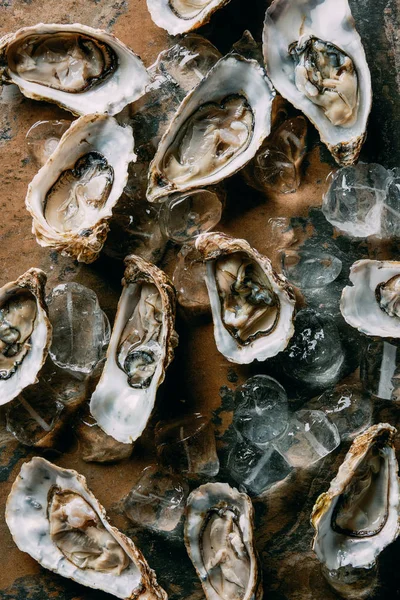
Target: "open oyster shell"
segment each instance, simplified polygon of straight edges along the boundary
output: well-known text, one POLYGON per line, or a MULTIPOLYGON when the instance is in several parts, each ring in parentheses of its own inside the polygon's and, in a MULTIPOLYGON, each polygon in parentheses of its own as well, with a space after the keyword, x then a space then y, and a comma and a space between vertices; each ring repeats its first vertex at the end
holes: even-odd
POLYGON ((243 167, 250 161, 271 129, 271 114, 274 91, 264 71, 256 60, 248 60, 237 54, 233 53, 219 60, 194 90, 187 95, 180 106, 161 140, 154 158, 150 165, 147 197, 150 202, 162 202, 172 193, 210 186, 232 175, 243 167))
POLYGON ((201 582, 207 600, 261 600, 263 593, 260 573, 253 538, 253 507, 249 497, 224 483, 209 483, 199 487, 190 494, 187 503, 185 526, 185 545, 201 582))
POLYGON ((294 332, 293 322, 295 305, 295 299, 293 291, 286 279, 273 270, 270 260, 260 254, 244 240, 232 238, 221 233, 205 233, 196 238, 196 246, 207 266, 206 283, 210 300, 214 324, 214 334, 217 348, 229 361, 241 364, 248 364, 255 360, 264 361, 285 349, 294 332))
POLYGON ((328 491, 320 496, 315 504, 311 518, 311 522, 316 532, 313 544, 313 548, 321 562, 330 570, 336 570, 342 567, 369 568, 374 564, 380 552, 398 536, 400 526, 399 517, 400 493, 397 462, 394 447, 396 429, 387 424, 379 424, 371 427, 355 439, 346 457, 328 491))
POLYGON ((121 127, 114 118, 104 115, 87 115, 75 120, 62 137, 56 149, 29 185, 26 200, 26 206, 33 218, 33 231, 39 244, 53 248, 86 263, 93 262, 101 251, 109 229, 108 220, 112 215, 112 210, 123 192, 128 176, 128 164, 137 159, 133 151, 134 141, 131 127, 121 127))
POLYGON ((0 405, 8 403, 21 393, 24 388, 37 382, 37 376, 46 359, 51 341, 52 328, 48 318, 45 297, 46 276, 43 270, 31 268, 14 282, 11 282, 0 288, 0 405))
POLYGON ((277 91, 308 117, 318 130, 322 140, 327 146, 337 162, 342 165, 352 164, 357 160, 366 135, 366 128, 372 102, 371 78, 360 36, 356 31, 348 0, 275 0, 267 10, 263 37, 264 57, 267 71, 277 91))
POLYGON ((172 35, 176 35, 195 30, 208 22, 215 11, 227 4, 231 0, 147 0, 148 9, 154 22, 160 27, 166 30, 172 35))
POLYGON ((400 261, 377 261, 365 259, 357 261, 352 265, 350 273, 350 280, 353 285, 345 287, 342 293, 340 309, 346 322, 366 335, 388 338, 400 338, 400 261))
POLYGON ((35 100, 44 100, 55 103, 77 115, 97 113, 117 114, 128 104, 143 95, 150 80, 146 69, 138 56, 112 34, 77 23, 73 24, 40 24, 23 28, 0 39, 0 78, 6 83, 15 83, 24 95, 35 100))
POLYGON ((174 330, 175 314, 175 291, 165 273, 152 264, 137 256, 131 255, 125 259, 126 268, 123 281, 123 290, 118 306, 116 318, 109 345, 103 373, 90 401, 90 411, 100 427, 119 442, 128 443, 135 441, 143 432, 154 408, 157 390, 164 379, 166 370, 173 357, 173 350, 177 343, 177 336, 174 330))
POLYGON ((131 540, 109 524, 105 510, 89 490, 84 477, 73 470, 59 468, 41 457, 34 457, 30 462, 23 464, 21 470, 12 487, 6 506, 6 521, 15 542, 20 550, 28 553, 44 567, 81 584, 107 592, 119 598, 134 600, 165 600, 167 596, 163 589, 158 585, 154 573, 149 567, 141 552, 137 549, 131 540))

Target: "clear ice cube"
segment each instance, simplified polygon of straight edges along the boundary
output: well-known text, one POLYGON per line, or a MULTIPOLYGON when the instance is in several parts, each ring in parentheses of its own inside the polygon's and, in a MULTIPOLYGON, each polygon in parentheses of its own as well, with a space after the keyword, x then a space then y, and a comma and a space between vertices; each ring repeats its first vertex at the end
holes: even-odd
POLYGON ((287 250, 281 252, 282 269, 284 274, 292 283, 300 288, 321 288, 326 286, 335 281, 340 274, 342 269, 342 263, 340 259, 330 254, 322 252, 302 250, 287 250))
POLYGON ((177 256, 176 266, 173 275, 173 281, 177 294, 178 303, 185 309, 199 314, 208 312, 210 308, 210 304, 209 297, 205 281, 206 271, 206 267, 198 251, 191 245, 188 244, 183 246, 177 256))
POLYGON ((50 355, 55 364, 62 368, 78 373, 85 374, 91 373, 95 366, 105 356, 105 350, 110 338, 110 327, 107 317, 101 309, 95 292, 84 286, 75 282, 57 285, 47 299, 50 320, 53 327, 52 343, 50 350, 50 355))
POLYGON ((36 122, 27 132, 26 137, 29 153, 39 167, 43 166, 48 159, 57 147, 60 139, 70 126, 73 121, 65 120, 47 120, 36 122))
POLYGON ((85 462, 93 462, 104 463, 117 462, 130 457, 133 449, 133 444, 129 444, 121 443, 105 433, 97 424, 91 415, 87 412, 79 420, 75 425, 75 430, 79 443, 80 455, 85 462))
POLYGON ((364 390, 382 399, 389 400, 396 400, 400 399, 400 347, 389 342, 388 341, 369 341, 365 347, 362 355, 360 376, 363 384, 364 390))
POLYGON ((384 205, 382 218, 383 224, 384 236, 389 238, 394 237, 400 238, 400 167, 392 170, 392 178, 388 184, 386 199, 384 205))
POLYGON ((234 413, 233 426, 244 438, 256 445, 263 446, 278 436, 285 430, 288 420, 288 403, 285 389, 274 379, 266 375, 256 375, 248 380, 236 390, 235 395, 236 406, 234 413))

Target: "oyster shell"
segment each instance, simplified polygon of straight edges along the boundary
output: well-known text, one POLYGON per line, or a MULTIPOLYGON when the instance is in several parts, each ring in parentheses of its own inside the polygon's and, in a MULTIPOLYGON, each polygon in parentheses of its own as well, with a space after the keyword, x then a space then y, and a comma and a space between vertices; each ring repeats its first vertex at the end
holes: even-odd
POLYGON ((52 328, 48 318, 45 297, 46 274, 39 269, 32 268, 18 278, 15 282, 11 282, 0 288, 0 405, 8 403, 21 393, 24 388, 37 382, 37 376, 46 359, 51 341, 52 328))
POLYGON ((199 487, 190 494, 187 503, 185 526, 185 545, 201 582, 207 600, 261 600, 263 593, 260 572, 253 540, 253 507, 249 497, 224 483, 209 483, 199 487))
POLYGON ((241 364, 247 364, 255 360, 264 361, 285 349, 294 332, 293 320, 294 316, 295 300, 293 291, 286 279, 281 275, 276 274, 269 259, 261 255, 244 240, 232 238, 221 233, 207 233, 199 236, 196 241, 196 247, 207 264, 206 282, 211 305, 214 324, 214 334, 218 350, 230 361, 241 364))
POLYGON ((142 554, 135 546, 131 540, 109 524, 105 511, 87 487, 85 478, 75 471, 58 467, 40 457, 34 457, 30 462, 24 463, 12 487, 6 506, 6 521, 15 542, 20 550, 28 553, 44 567, 81 584, 110 593, 119 598, 143 600, 162 600, 167 598, 166 593, 157 583, 154 572, 150 569, 142 554))
POLYGON ((367 123, 372 103, 371 78, 360 36, 356 31, 348 0, 275 0, 267 10, 263 36, 264 56, 267 71, 277 91, 308 117, 318 130, 322 140, 327 146, 339 165, 349 165, 356 162, 366 135, 367 123))
POLYGON ((173 349, 177 343, 177 337, 174 330, 175 314, 175 291, 167 276, 154 265, 135 255, 130 255, 125 260, 126 268, 123 281, 124 288, 118 306, 117 314, 108 349, 106 363, 100 380, 92 396, 90 403, 90 411, 100 427, 119 442, 128 443, 136 440, 144 430, 154 407, 158 387, 164 379, 166 370, 173 357, 173 349))
POLYGON ((257 61, 246 59, 237 54, 233 53, 219 60, 194 90, 188 94, 183 101, 162 138, 150 167, 147 197, 150 202, 162 202, 172 193, 210 186, 232 175, 243 167, 250 161, 265 138, 270 133, 272 104, 274 96, 273 89, 265 73, 257 61))
POLYGON ((215 11, 227 4, 231 0, 147 0, 147 7, 155 24, 168 31, 171 35, 175 35, 195 30, 208 22, 215 11))
POLYGON ((56 149, 29 185, 26 200, 26 206, 33 218, 33 231, 39 244, 53 248, 86 263, 93 262, 101 251, 109 229, 108 220, 112 216, 112 211, 123 191, 128 177, 128 164, 136 159, 133 149, 134 142, 131 127, 120 127, 114 118, 104 115, 86 115, 76 120, 62 137, 56 149))
POLYGON ((346 322, 366 335, 388 338, 400 338, 400 261, 377 261, 365 259, 357 261, 352 265, 350 273, 350 280, 353 285, 343 289, 340 308, 346 322))
POLYGON ((397 462, 394 447, 396 429, 387 424, 379 424, 371 427, 355 439, 346 457, 328 491, 320 496, 315 504, 311 518, 311 522, 316 532, 313 544, 313 548, 321 562, 330 570, 336 570, 342 567, 369 568, 374 564, 380 552, 398 536, 400 524, 399 519, 400 493, 397 462))
POLYGON ((97 113, 117 114, 128 104, 143 95, 150 81, 147 71, 139 57, 113 35, 78 23, 72 24, 40 24, 23 28, 0 39, 0 77, 4 83, 15 83, 24 95, 35 100, 44 100, 55 103, 77 115, 97 113))

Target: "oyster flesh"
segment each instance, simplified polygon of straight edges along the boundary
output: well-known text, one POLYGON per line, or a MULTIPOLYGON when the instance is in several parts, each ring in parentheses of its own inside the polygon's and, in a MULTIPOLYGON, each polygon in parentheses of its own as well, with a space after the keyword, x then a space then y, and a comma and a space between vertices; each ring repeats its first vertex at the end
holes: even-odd
POLYGON ((253 507, 249 497, 224 483, 209 483, 199 487, 190 494, 187 503, 185 526, 185 545, 199 577, 207 600, 261 600, 263 593, 260 572, 253 540, 253 507))
POLYGON ((40 457, 35 457, 29 462, 23 464, 21 470, 12 487, 6 506, 6 522, 14 540, 20 550, 28 553, 44 567, 81 584, 107 592, 119 598, 130 600, 165 600, 167 596, 163 589, 158 585, 154 573, 149 567, 141 552, 136 548, 132 541, 109 523, 104 509, 87 487, 85 478, 75 471, 58 467, 40 457))
POLYGON ((338 164, 345 165, 353 164, 357 159, 366 136, 366 128, 372 102, 371 78, 360 36, 356 31, 348 0, 275 0, 267 11, 263 38, 265 62, 268 74, 279 93, 305 114, 317 128, 323 141, 328 147, 338 164))
POLYGON ((261 255, 244 240, 231 238, 226 235, 218 233, 205 233, 196 238, 196 247, 207 264, 206 282, 211 305, 214 324, 214 334, 218 350, 230 361, 241 364, 247 364, 255 360, 264 361, 285 349, 294 332, 293 322, 295 303, 294 292, 285 278, 275 273, 268 258, 261 255))
POLYGON ((155 24, 166 30, 172 35, 176 35, 195 30, 208 22, 216 10, 227 4, 231 0, 147 0, 147 7, 155 24))
POLYGON ((86 115, 74 121, 69 129, 63 135, 56 149, 29 185, 26 200, 26 206, 33 218, 33 231, 39 244, 53 248, 86 263, 93 262, 101 251, 109 229, 108 221, 112 214, 112 210, 123 192, 128 176, 128 164, 137 159, 133 151, 134 142, 131 127, 120 127, 114 118, 104 115, 86 115))
POLYGON ((23 28, 0 39, 0 79, 4 83, 15 83, 25 96, 37 100, 44 100, 55 103, 77 115, 96 113, 118 114, 126 105, 143 95, 150 80, 146 69, 138 56, 110 33, 79 24, 40 24, 23 28))
POLYGON ((350 273, 350 280, 353 285, 345 287, 343 291, 340 305, 342 314, 347 323, 367 335, 388 338, 400 338, 400 261, 377 261, 365 259, 357 261, 352 265, 350 273))
POLYGON ((157 390, 164 379, 166 370, 173 357, 173 349, 177 343, 177 337, 174 330, 175 314, 175 291, 167 276, 154 265, 135 255, 130 255, 125 260, 126 268, 123 281, 124 288, 119 303, 115 322, 102 375, 90 401, 90 411, 100 427, 119 442, 128 443, 135 441, 143 432, 154 408, 157 390))
POLYGON ((0 405, 8 403, 21 393, 24 388, 37 382, 37 376, 46 359, 51 342, 52 328, 48 317, 45 296, 46 275, 41 269, 31 268, 14 282, 11 282, 0 288, 0 405))
POLYGON ((150 167, 147 197, 150 202, 163 202, 172 193, 210 186, 232 175, 243 167, 250 161, 263 141, 270 134, 272 103, 274 96, 273 89, 265 73, 257 61, 248 60, 237 54, 233 53, 219 60, 194 90, 188 94, 183 101, 162 138, 150 167))
POLYGON ((380 552, 398 536, 400 525, 399 519, 400 493, 397 462, 394 447, 396 429, 387 424, 379 424, 371 427, 355 439, 336 477, 331 483, 329 490, 318 498, 311 517, 311 522, 316 532, 314 537, 313 548, 321 562, 330 570, 336 570, 348 566, 355 568, 370 568, 375 562, 380 552))

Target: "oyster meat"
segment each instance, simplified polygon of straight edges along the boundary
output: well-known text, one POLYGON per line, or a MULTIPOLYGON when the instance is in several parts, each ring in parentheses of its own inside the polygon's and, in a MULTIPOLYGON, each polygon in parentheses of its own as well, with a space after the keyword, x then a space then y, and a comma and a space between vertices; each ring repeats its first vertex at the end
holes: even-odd
POLYGON ((131 127, 120 127, 114 118, 104 115, 87 115, 76 120, 62 137, 56 149, 29 185, 26 201, 26 205, 33 218, 33 231, 39 244, 43 246, 48 246, 71 256, 82 262, 92 263, 101 251, 109 229, 108 220, 112 216, 112 211, 123 191, 128 177, 128 164, 136 159, 133 149, 134 142, 131 127))
POLYGON ((355 439, 336 477, 331 483, 329 490, 318 498, 313 510, 311 521, 316 532, 313 547, 320 561, 330 570, 336 570, 348 566, 365 569, 370 568, 375 562, 380 552, 398 536, 400 525, 399 517, 400 493, 397 463, 394 446, 396 429, 387 424, 379 424, 371 427, 355 439))
POLYGON ((249 162, 265 138, 270 133, 272 104, 274 93, 271 85, 263 70, 256 60, 246 60, 238 54, 232 53, 218 61, 195 89, 187 95, 171 122, 170 126, 162 138, 149 170, 148 200, 152 202, 163 202, 172 193, 210 186, 234 174, 249 162))
POLYGON ((129 443, 137 439, 145 428, 154 407, 158 387, 164 379, 166 370, 173 357, 173 349, 177 342, 177 337, 174 330, 175 312, 175 292, 166 275, 159 269, 138 256, 131 255, 125 259, 126 268, 123 283, 124 288, 119 303, 115 322, 107 354, 107 358, 101 378, 91 398, 90 409, 99 426, 108 434, 120 442, 129 443))
POLYGON ((341 311, 345 321, 367 335, 388 338, 400 338, 400 262, 394 261, 377 261, 365 259, 357 261, 352 265, 350 273, 350 280, 353 285, 345 287, 342 293, 341 304, 341 311))
POLYGON ((0 39, 0 75, 4 83, 16 83, 25 96, 38 100, 45 100, 53 102, 77 115, 83 115, 93 113, 106 113, 113 115, 121 111, 126 105, 143 95, 150 80, 145 67, 138 56, 110 33, 79 24, 41 24, 21 29, 0 39))
POLYGON ((366 136, 366 128, 372 102, 371 78, 361 40, 355 28, 348 0, 322 0, 317 3, 313 0, 275 0, 267 11, 263 38, 264 56, 268 74, 279 93, 305 114, 314 124, 337 162, 342 165, 353 164, 357 159, 366 136))
POLYGON ((176 35, 195 30, 208 22, 215 11, 227 4, 231 0, 147 0, 147 6, 153 20, 158 26, 166 30, 172 35, 176 35))
POLYGON ((19 549, 29 554, 44 567, 86 586, 107 592, 119 598, 142 600, 162 600, 167 598, 165 592, 157 583, 154 572, 150 569, 142 554, 135 546, 131 540, 109 524, 105 511, 87 487, 85 478, 75 471, 61 468, 40 457, 34 457, 30 462, 23 464, 20 473, 14 483, 7 501, 6 512, 6 521, 13 538, 19 549))
POLYGON ((37 382, 37 376, 46 359, 51 341, 52 328, 48 318, 45 297, 46 274, 39 269, 31 268, 14 282, 8 283, 0 289, 0 405, 8 403, 21 393, 24 388, 37 382))
POLYGON ((247 364, 255 360, 262 361, 277 354, 285 348, 294 332, 293 322, 295 302, 294 293, 284 277, 275 273, 268 258, 261 255, 244 240, 236 239, 217 233, 201 234, 196 241, 196 247, 207 264, 206 282, 212 310, 214 325, 214 334, 218 350, 230 361, 242 364, 247 364))
POLYGON ((253 507, 249 497, 224 483, 209 483, 199 487, 190 494, 187 504, 185 527, 185 545, 202 584, 207 600, 260 600, 263 595, 261 579, 253 538, 253 507))

